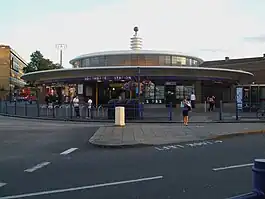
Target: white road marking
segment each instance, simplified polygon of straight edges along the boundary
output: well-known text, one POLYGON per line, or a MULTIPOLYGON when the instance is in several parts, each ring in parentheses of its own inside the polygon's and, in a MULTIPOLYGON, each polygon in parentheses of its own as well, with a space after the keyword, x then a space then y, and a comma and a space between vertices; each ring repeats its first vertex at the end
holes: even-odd
POLYGON ((180 145, 176 145, 177 147, 184 148, 184 146, 180 145))
POLYGON ((29 172, 30 173, 35 171, 46 166, 50 164, 50 162, 44 162, 42 163, 41 163, 31 168, 24 170, 24 172, 29 172))
POLYGON ((214 168, 211 170, 215 171, 219 171, 231 169, 239 168, 252 166, 255 164, 251 163, 248 163, 250 164, 246 164, 236 165, 224 167, 214 168))
POLYGON ((160 151, 164 150, 164 149, 157 147, 154 148, 160 151))
POLYGON ((193 147, 191 148, 196 147, 197 147, 209 145, 216 144, 224 142, 220 140, 213 140, 211 141, 205 141, 199 142, 189 143, 185 145, 169 145, 161 147, 154 147, 155 149, 160 151, 164 151, 172 149, 178 149, 182 148, 182 149, 186 147, 184 146, 193 147))
POLYGON ((0 188, 6 185, 6 183, 0 182, 0 188))
POLYGON ((215 143, 222 143, 224 141, 218 140, 216 140, 215 143))
POLYGON ((0 197, 0 199, 13 199, 30 197, 37 196, 45 195, 49 195, 59 193, 69 192, 83 190, 97 188, 112 186, 126 184, 134 183, 139 182, 155 180, 161 179, 164 177, 162 176, 155 176, 153 177, 142 178, 131 180, 122 181, 114 182, 99 184, 85 186, 62 189, 61 189, 46 191, 31 193, 16 195, 0 197))
POLYGON ((59 154, 61 155, 65 155, 69 154, 78 149, 79 148, 71 148, 59 154))

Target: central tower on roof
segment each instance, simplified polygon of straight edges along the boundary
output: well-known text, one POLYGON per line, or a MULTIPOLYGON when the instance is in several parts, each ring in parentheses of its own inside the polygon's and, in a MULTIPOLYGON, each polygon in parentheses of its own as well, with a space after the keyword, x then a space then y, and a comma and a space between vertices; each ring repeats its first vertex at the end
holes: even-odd
POLYGON ((134 27, 134 34, 132 38, 131 39, 131 50, 141 50, 142 48, 142 38, 138 36, 138 31, 139 31, 138 27, 134 27))

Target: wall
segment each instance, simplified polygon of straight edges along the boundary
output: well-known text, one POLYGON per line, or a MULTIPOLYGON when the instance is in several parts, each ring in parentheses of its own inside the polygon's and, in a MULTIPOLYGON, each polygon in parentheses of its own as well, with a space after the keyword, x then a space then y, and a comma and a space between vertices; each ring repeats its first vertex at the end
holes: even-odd
POLYGON ((0 45, 0 78, 0 90, 6 89, 5 90, 9 91, 9 86, 10 68, 10 48, 6 46, 2 46, 0 45))

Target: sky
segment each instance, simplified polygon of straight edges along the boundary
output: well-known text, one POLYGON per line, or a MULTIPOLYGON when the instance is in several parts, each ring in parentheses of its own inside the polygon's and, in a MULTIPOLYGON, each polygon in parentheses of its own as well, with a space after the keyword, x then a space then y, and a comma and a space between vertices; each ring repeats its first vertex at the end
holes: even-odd
POLYGON ((262 56, 265 52, 265 28, 264 24, 265 18, 265 0, 154 0, 76 0, 72 1, 60 0, 47 0, 43 1, 29 0, 10 0, 1 2, 0 13, 0 44, 9 45, 19 53, 28 62, 32 52, 40 50, 46 58, 59 62, 59 54, 55 44, 66 44, 68 48, 64 49, 63 64, 66 68, 72 67, 68 62, 75 57, 84 54, 101 51, 112 50, 128 50, 134 26, 139 26, 139 34, 143 39, 143 49, 150 50, 165 50, 178 52, 199 57, 206 61, 209 60, 222 59, 226 57, 235 58, 262 56))

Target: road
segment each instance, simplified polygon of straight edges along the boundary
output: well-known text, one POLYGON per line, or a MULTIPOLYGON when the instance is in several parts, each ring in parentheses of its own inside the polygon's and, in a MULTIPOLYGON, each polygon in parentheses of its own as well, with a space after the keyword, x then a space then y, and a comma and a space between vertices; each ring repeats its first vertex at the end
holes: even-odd
POLYGON ((217 141, 200 142, 153 147, 113 149, 92 147, 87 141, 100 125, 92 124, 53 122, 31 122, 21 119, 8 120, 0 118, 0 199, 23 198, 51 199, 68 198, 77 198, 81 199, 94 198, 101 199, 105 198, 128 199, 136 199, 140 198, 147 199, 162 199, 179 198, 183 199, 198 198, 224 198, 251 191, 251 164, 255 158, 265 158, 265 140, 263 135, 256 135, 239 137, 217 141))

